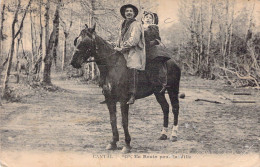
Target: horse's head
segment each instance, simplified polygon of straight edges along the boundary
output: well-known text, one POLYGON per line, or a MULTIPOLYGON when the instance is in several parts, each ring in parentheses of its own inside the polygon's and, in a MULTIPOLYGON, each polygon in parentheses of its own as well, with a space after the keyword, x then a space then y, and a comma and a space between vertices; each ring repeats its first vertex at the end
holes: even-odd
POLYGON ((95 55, 96 51, 94 39, 95 39, 95 24, 92 28, 88 28, 87 24, 85 28, 85 29, 82 30, 80 34, 74 41, 75 51, 74 49, 73 57, 71 61, 71 65, 75 68, 81 68, 82 64, 86 62, 88 59, 90 57, 95 55))

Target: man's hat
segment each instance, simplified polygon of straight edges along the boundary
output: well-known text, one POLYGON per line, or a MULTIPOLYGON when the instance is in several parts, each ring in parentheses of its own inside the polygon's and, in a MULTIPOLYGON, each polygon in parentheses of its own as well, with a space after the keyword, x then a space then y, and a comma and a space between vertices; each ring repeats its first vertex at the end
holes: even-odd
POLYGON ((135 6, 131 4, 126 4, 128 5, 124 5, 120 8, 120 12, 123 18, 127 18, 125 16, 125 12, 126 8, 132 8, 134 12, 135 13, 134 18, 138 15, 138 8, 135 6))

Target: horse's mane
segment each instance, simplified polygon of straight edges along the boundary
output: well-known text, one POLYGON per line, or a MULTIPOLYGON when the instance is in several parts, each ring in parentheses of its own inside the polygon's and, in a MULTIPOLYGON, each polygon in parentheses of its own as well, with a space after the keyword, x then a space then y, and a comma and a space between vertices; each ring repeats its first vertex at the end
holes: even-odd
POLYGON ((100 45, 103 45, 105 50, 110 50, 114 51, 114 47, 106 41, 101 37, 97 35, 94 37, 96 38, 96 42, 100 45))

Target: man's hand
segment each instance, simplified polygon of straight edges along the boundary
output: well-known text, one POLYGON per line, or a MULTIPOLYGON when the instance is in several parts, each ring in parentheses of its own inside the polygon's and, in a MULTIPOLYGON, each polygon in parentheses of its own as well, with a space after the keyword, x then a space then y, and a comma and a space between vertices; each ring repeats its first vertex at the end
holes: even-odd
POLYGON ((121 51, 122 53, 127 52, 131 49, 130 48, 124 47, 123 47, 121 51))
POLYGON ((121 47, 116 47, 114 48, 117 52, 118 51, 123 53, 129 51, 129 48, 124 47, 120 48, 121 47))
POLYGON ((125 42, 124 41, 123 46, 127 46, 127 42, 125 42))
POLYGON ((122 51, 122 48, 118 47, 113 48, 117 51, 122 51))
POLYGON ((149 45, 150 43, 150 46, 154 46, 159 44, 159 42, 155 40, 151 41, 150 41, 149 45))

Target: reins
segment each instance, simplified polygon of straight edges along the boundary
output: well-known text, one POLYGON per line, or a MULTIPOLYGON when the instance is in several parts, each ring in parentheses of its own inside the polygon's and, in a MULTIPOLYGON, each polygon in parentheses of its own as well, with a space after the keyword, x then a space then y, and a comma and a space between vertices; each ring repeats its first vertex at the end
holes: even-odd
MULTIPOLYGON (((102 58, 96 59, 94 57, 94 60, 87 60, 86 63, 95 62, 106 59, 110 57, 116 53, 118 51, 114 51, 114 52, 107 56, 102 58)), ((95 55, 99 54, 98 53, 98 49, 96 43, 95 38, 90 40, 92 41, 92 47, 95 48, 95 55)))
POLYGON ((116 51, 114 52, 108 56, 103 58, 97 59, 94 58, 94 60, 87 60, 86 63, 95 62, 108 58, 116 53, 118 51, 116 51))

